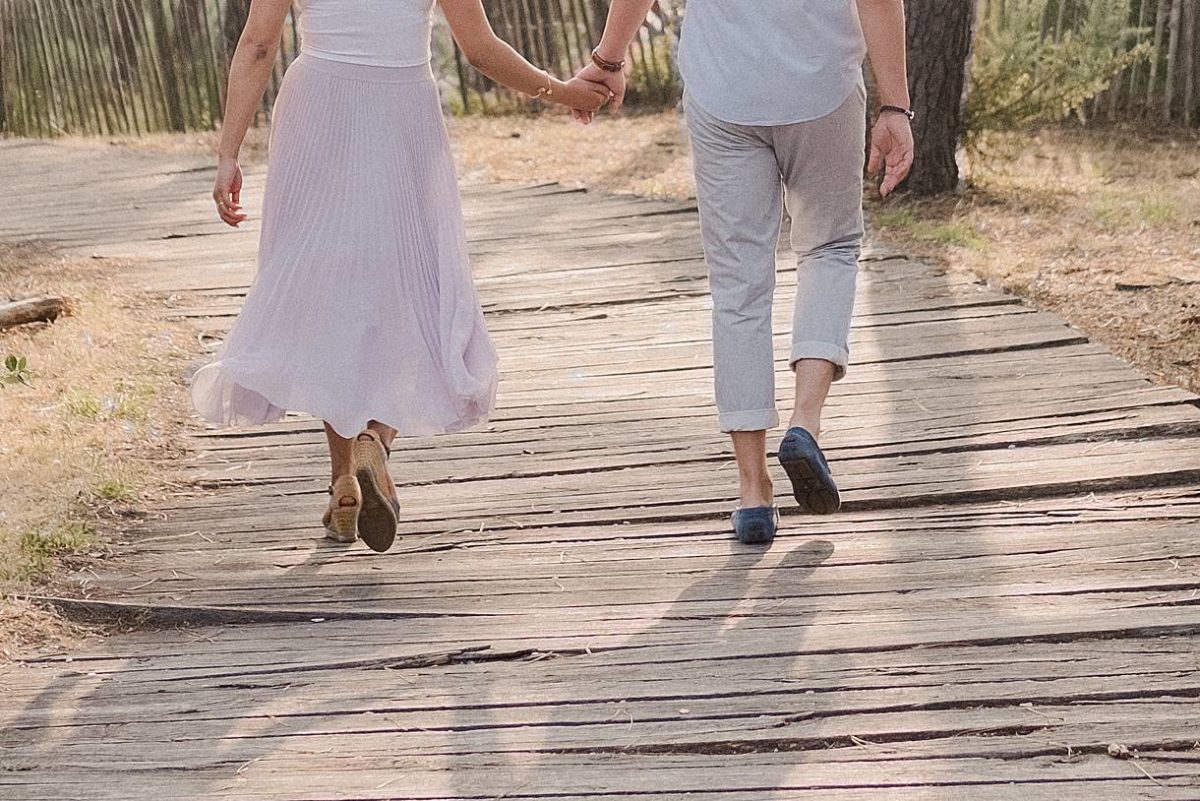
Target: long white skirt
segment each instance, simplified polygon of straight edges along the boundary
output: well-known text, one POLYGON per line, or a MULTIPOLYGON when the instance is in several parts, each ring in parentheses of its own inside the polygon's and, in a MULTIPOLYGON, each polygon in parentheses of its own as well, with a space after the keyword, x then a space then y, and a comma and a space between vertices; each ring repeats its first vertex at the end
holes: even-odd
POLYGON ((303 55, 288 69, 274 112, 257 273, 242 310, 215 361, 197 371, 192 382, 192 400, 200 415, 216 423, 242 426, 278 421, 287 410, 302 411, 327 421, 341 436, 350 437, 375 419, 408 437, 459 430, 483 420, 494 406, 497 378, 495 351, 489 339, 470 274, 457 183, 437 90, 429 66, 396 68, 360 66, 303 55))

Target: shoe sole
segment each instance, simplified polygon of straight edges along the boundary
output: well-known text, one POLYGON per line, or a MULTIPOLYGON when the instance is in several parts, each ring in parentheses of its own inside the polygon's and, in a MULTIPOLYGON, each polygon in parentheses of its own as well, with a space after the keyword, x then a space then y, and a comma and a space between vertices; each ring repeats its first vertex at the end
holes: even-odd
POLYGON ((338 507, 331 514, 330 525, 326 526, 326 538, 339 543, 353 543, 358 539, 357 526, 359 514, 358 505, 346 507, 338 507))
POLYGON ((841 506, 840 494, 828 473, 818 465, 814 465, 808 457, 803 454, 786 453, 781 450, 779 460, 791 482, 795 499, 802 509, 812 514, 824 515, 838 512, 841 506))
POLYGON ((378 445, 372 440, 363 441, 355 440, 355 461, 359 466, 356 473, 362 492, 362 505, 358 517, 358 536, 371 550, 382 553, 388 550, 395 541, 398 518, 387 490, 378 485, 379 473, 386 474, 386 468, 371 470, 371 465, 378 465, 378 445))
POLYGON ((747 525, 744 529, 735 531, 737 538, 740 543, 746 545, 759 545, 771 543, 775 537, 775 532, 765 524, 758 523, 747 525))

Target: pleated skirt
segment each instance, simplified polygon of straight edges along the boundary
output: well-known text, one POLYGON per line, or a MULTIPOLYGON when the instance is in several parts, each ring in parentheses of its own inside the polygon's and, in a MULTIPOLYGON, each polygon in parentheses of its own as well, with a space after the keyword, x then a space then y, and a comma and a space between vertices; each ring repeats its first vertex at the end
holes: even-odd
POLYGON ((204 418, 222 425, 247 426, 277 421, 290 409, 326 420, 341 436, 350 437, 374 419, 398 430, 402 436, 421 436, 463 429, 484 420, 494 405, 497 380, 496 359, 471 278, 455 171, 437 91, 429 66, 392 68, 355 65, 303 55, 288 69, 274 111, 256 276, 241 312, 214 361, 194 374, 191 390, 194 406, 204 418))

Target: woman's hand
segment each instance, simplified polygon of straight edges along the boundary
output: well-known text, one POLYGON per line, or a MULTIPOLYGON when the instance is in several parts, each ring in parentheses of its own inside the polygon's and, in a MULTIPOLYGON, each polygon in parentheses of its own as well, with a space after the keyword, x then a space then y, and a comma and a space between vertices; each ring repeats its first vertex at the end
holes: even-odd
POLYGON ((550 99, 567 106, 578 112, 589 115, 597 111, 610 101, 612 96, 608 86, 576 77, 564 82, 558 82, 550 99))
POLYGON ((243 180, 242 171, 236 158, 221 156, 218 161, 217 173, 213 191, 213 198, 216 203, 219 216, 228 225, 236 227, 247 218, 240 205, 240 194, 243 180))

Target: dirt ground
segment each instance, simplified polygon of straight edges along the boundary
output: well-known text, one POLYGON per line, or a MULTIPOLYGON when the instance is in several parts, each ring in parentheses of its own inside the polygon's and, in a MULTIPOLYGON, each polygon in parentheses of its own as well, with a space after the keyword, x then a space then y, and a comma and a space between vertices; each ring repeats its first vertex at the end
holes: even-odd
POLYGON ((179 435, 187 420, 182 377, 184 365, 200 349, 188 328, 163 322, 151 299, 113 286, 93 260, 66 260, 37 245, 0 245, 0 288, 13 297, 52 294, 71 298, 71 313, 50 324, 33 324, 0 332, 0 362, 10 354, 26 357, 29 370, 28 385, 13 384, 0 388, 0 537, 0 660, 34 646, 51 647, 89 632, 13 595, 55 593, 55 579, 66 568, 86 569, 87 564, 107 557, 109 538, 125 524, 138 519, 157 496, 171 486, 172 465, 181 451, 179 435))

